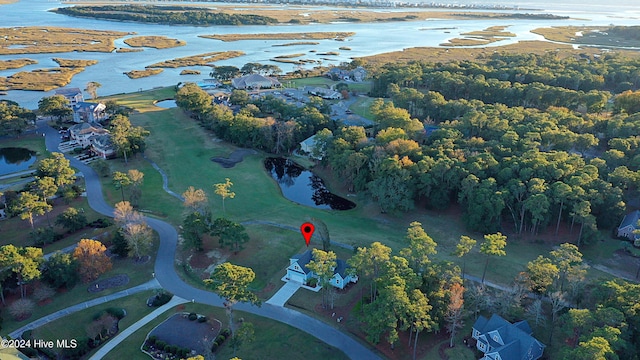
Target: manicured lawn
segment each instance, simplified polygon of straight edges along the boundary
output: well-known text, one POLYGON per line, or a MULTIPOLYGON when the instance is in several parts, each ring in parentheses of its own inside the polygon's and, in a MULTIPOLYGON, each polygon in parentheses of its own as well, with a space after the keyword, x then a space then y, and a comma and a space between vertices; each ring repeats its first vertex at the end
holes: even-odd
MULTIPOLYGON (((239 311, 235 311, 235 319, 244 318, 245 321, 253 323, 255 330, 255 341, 245 345, 237 351, 236 356, 242 359, 275 359, 298 358, 310 360, 321 359, 343 359, 347 358, 342 352, 322 342, 307 334, 282 323, 239 311)), ((115 349, 108 353, 104 358, 105 360, 134 359, 142 358, 140 347, 146 336, 154 327, 175 313, 177 309, 168 311, 130 336, 115 349)), ((178 311, 194 312, 205 315, 210 318, 215 318, 221 321, 224 327, 228 327, 228 319, 224 310, 200 304, 186 304, 178 311)), ((229 359, 233 357, 233 350, 227 343, 215 353, 218 359, 229 359)))
POLYGON ((88 293, 87 288, 88 284, 80 283, 73 288, 69 290, 55 295, 50 303, 42 306, 37 306, 29 318, 19 322, 15 321, 12 317, 7 314, 4 318, 2 329, 4 333, 8 333, 46 315, 73 305, 92 299, 100 297, 120 291, 146 282, 152 279, 153 268, 155 259, 155 250, 157 244, 152 251, 153 255, 149 261, 143 264, 137 264, 130 259, 116 260, 113 264, 113 269, 103 275, 98 279, 105 279, 120 274, 127 274, 130 279, 128 284, 120 287, 111 288, 97 293, 88 293))
MULTIPOLYGON (((122 298, 80 311, 47 324, 34 330, 32 334, 34 339, 54 340, 54 342, 59 339, 74 339, 78 340, 87 337, 86 326, 91 323, 96 315, 109 308, 121 308, 126 310, 126 316, 119 321, 119 331, 122 331, 155 309, 146 305, 146 300, 150 297, 154 295, 154 291, 147 291, 122 298)), ((95 352, 99 348, 95 348, 91 353, 95 352)))
POLYGON ((34 134, 30 134, 15 138, 11 138, 5 139, 0 140, 0 148, 14 147, 25 148, 36 152, 37 161, 32 166, 30 167, 34 170, 38 160, 45 158, 48 154, 46 148, 44 139, 42 135, 34 134))

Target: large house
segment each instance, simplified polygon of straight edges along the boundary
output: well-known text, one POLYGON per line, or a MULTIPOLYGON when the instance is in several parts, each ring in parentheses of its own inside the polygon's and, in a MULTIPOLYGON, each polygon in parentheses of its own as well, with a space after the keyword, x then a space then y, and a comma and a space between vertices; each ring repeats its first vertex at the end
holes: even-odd
POLYGON ((345 81, 361 82, 364 81, 367 75, 367 71, 362 67, 358 67, 352 70, 345 70, 338 67, 333 67, 324 75, 336 81, 344 80, 345 81))
POLYGON ((83 102, 84 100, 82 92, 79 88, 59 88, 61 89, 56 89, 54 92, 55 95, 60 95, 64 96, 67 100, 69 100, 71 106, 73 106, 78 103, 83 102))
POLYGON ((76 145, 83 148, 90 148, 92 152, 101 157, 106 159, 115 155, 115 149, 111 141, 109 131, 96 124, 80 123, 69 128, 70 141, 76 145))
POLYGON ((327 88, 307 86, 306 88, 305 86, 305 91, 309 94, 323 98, 323 99, 332 100, 342 99, 343 97, 341 93, 327 88))
POLYGON ((312 136, 300 142, 300 148, 303 153, 308 153, 310 158, 314 158, 318 160, 322 160, 323 156, 323 154, 319 154, 316 156, 314 156, 314 152, 316 151, 316 135, 312 135, 312 136))
POLYGON ((267 88, 280 87, 281 83, 275 78, 271 77, 267 77, 257 74, 248 75, 232 79, 232 86, 236 89, 263 89, 267 88))
MULTIPOLYGON (((290 260, 290 264, 287 269, 286 279, 292 281, 305 284, 313 278, 317 278, 317 276, 309 269, 305 266, 312 260, 312 250, 308 250, 303 253, 294 255, 290 260)), ((355 275, 350 274, 347 270, 348 266, 344 260, 339 259, 335 260, 337 265, 334 270, 334 274, 329 283, 336 288, 343 289, 351 282, 355 283, 359 278, 355 275)))
POLYGON ((105 111, 107 107, 101 103, 86 102, 82 101, 72 105, 73 113, 73 119, 75 123, 90 122, 100 122, 105 119, 106 119, 107 115, 105 111))
POLYGON ((537 360, 542 356, 545 346, 531 335, 532 331, 530 327, 526 321, 517 322, 513 324, 496 314, 493 314, 490 319, 480 316, 473 325, 472 337, 477 341, 475 346, 485 355, 479 360, 537 360))
POLYGON ((640 219, 640 210, 635 210, 625 216, 617 230, 617 235, 620 237, 625 237, 634 242, 640 241, 640 234, 633 233, 638 229, 638 222, 640 219))

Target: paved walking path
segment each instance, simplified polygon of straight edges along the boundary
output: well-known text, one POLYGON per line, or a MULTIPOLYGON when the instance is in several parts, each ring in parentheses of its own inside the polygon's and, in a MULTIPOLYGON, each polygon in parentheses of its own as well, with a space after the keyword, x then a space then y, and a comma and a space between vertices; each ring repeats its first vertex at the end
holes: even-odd
POLYGON ((188 302, 188 301, 177 296, 175 296, 166 304, 161 306, 138 321, 127 328, 119 332, 118 335, 111 339, 94 354, 88 360, 97 360, 101 359, 109 352, 129 336, 154 319, 161 315, 175 306, 188 302))
MULTIPOLYGON (((361 343, 350 336, 317 319, 294 310, 265 303, 262 307, 257 307, 246 303, 236 304, 235 309, 271 319, 287 324, 311 335, 324 342, 341 350, 351 359, 380 359, 379 355, 370 347, 361 343)), ((200 303, 219 307, 223 307, 223 299, 211 292, 196 288, 184 282, 177 274, 174 267, 178 235, 177 231, 172 225, 155 218, 145 217, 147 224, 158 233, 160 242, 154 268, 155 278, 164 289, 178 296, 200 303)), ((112 217, 114 209, 104 200, 100 180, 96 172, 87 165, 72 157, 67 157, 73 167, 74 167, 84 174, 88 202, 93 210, 105 216, 112 217)), ((42 128, 46 134, 46 146, 49 151, 58 151, 58 145, 60 141, 57 131, 49 127, 42 128)))
POLYGON ((66 308, 45 316, 30 323, 10 333, 11 338, 18 338, 25 331, 32 330, 50 322, 56 320, 73 313, 101 304, 140 292, 148 290, 160 288, 160 284, 154 279, 143 284, 108 295, 83 302, 66 308))
POLYGON ((291 281, 287 281, 270 299, 266 301, 267 304, 271 304, 277 306, 283 307, 285 303, 289 300, 289 298, 293 296, 301 286, 301 283, 291 281))

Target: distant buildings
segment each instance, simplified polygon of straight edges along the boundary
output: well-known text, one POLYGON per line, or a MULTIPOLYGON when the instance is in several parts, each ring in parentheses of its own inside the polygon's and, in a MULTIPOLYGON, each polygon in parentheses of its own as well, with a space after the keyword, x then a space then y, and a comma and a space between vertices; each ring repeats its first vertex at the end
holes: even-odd
POLYGON ((71 106, 73 106, 79 103, 84 101, 83 95, 81 90, 78 88, 59 88, 61 89, 56 89, 54 93, 56 95, 60 95, 64 96, 67 100, 69 100, 71 106))
POLYGON ((255 90, 260 89, 266 89, 276 87, 281 87, 281 84, 276 78, 263 76, 258 74, 252 74, 232 79, 232 86, 236 89, 251 89, 255 90))
POLYGON ((324 75, 327 77, 335 81, 346 81, 361 82, 365 80, 367 76, 367 71, 362 67, 358 67, 352 70, 345 70, 338 67, 333 67, 324 75))

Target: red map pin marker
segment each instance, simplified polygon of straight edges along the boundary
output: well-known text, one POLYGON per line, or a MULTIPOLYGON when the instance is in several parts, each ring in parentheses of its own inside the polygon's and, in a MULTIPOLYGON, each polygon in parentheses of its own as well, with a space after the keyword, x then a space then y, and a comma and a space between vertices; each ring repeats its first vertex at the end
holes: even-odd
POLYGON ((305 240, 307 246, 309 246, 310 240, 312 236, 315 229, 314 225, 310 222, 306 222, 301 225, 300 230, 305 240))

